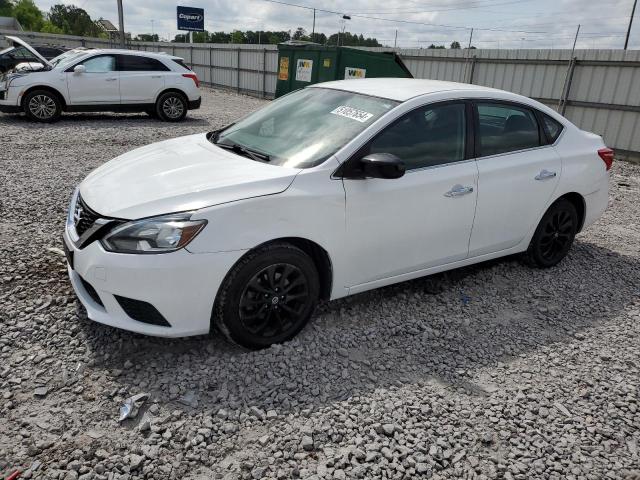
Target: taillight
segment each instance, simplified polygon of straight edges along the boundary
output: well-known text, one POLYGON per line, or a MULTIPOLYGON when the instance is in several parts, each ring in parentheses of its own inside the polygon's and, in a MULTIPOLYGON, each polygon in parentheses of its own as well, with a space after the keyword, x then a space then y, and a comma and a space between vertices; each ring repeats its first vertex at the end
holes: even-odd
POLYGON ((197 88, 199 88, 199 81, 196 74, 194 73, 186 73, 181 75, 184 77, 189 78, 190 78, 194 81, 197 88))
POLYGON ((610 148, 603 148, 598 150, 598 154, 600 157, 604 162, 606 166, 606 171, 610 170, 611 167, 614 159, 614 150, 610 148))

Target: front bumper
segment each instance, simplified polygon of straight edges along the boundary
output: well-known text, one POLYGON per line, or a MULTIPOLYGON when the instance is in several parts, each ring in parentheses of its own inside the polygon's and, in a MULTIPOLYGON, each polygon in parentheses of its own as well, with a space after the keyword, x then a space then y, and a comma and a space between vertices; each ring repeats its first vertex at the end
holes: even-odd
POLYGON ((5 113, 18 113, 22 111, 20 107, 19 106, 11 105, 0 103, 0 112, 5 113))
POLYGON ((7 113, 18 113, 22 111, 19 95, 20 89, 12 86, 5 90, 0 90, 0 112, 7 113))
POLYGON ((209 333, 212 309, 216 294, 226 274, 239 258, 243 255, 244 251, 197 254, 190 253, 184 249, 172 253, 151 255, 120 254, 108 252, 96 241, 82 249, 76 248, 65 229, 63 240, 74 265, 68 267, 70 280, 79 299, 86 309, 89 318, 103 324, 147 335, 166 337, 179 337, 209 333), (117 297, 135 300, 151 304, 171 326, 162 326, 135 320, 126 312, 117 297), (100 301, 96 302, 96 293, 100 301), (89 291, 92 286, 95 292, 89 291), (86 287, 85 282, 91 286, 86 287))

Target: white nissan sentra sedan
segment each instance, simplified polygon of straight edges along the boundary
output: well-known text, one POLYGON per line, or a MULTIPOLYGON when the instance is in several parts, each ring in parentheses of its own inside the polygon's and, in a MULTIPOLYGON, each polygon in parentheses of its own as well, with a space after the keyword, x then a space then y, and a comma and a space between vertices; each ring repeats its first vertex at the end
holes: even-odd
POLYGON ((305 326, 319 300, 328 300, 502 256, 522 253, 533 267, 553 267, 566 256, 577 232, 593 223, 607 208, 609 171, 614 155, 599 136, 582 131, 547 106, 519 95, 473 85, 423 80, 387 78, 339 81, 313 85, 283 97, 221 130, 168 140, 128 152, 96 169, 77 187, 72 199, 64 235, 71 281, 91 320, 148 335, 173 337, 208 333, 214 327, 231 341, 251 349, 290 339, 305 326))

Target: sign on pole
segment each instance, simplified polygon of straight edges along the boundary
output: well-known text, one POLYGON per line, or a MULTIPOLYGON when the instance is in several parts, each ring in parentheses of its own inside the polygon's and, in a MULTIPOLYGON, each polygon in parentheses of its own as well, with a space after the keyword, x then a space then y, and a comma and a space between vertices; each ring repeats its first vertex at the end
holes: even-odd
POLYGON ((177 8, 177 30, 195 31, 204 32, 204 9, 191 7, 179 6, 177 8))

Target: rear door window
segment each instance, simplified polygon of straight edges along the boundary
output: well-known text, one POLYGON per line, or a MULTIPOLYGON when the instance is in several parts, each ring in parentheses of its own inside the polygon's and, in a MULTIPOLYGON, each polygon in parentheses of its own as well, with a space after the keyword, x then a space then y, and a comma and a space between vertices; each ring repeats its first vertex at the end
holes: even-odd
POLYGON ((477 110, 477 127, 476 131, 477 145, 479 156, 489 156, 537 147, 541 145, 540 131, 533 111, 513 104, 505 103, 477 102, 476 106, 477 110))
POLYGON ((118 55, 118 69, 121 71, 169 71, 169 68, 164 65, 163 63, 156 59, 142 56, 130 55, 118 55))

